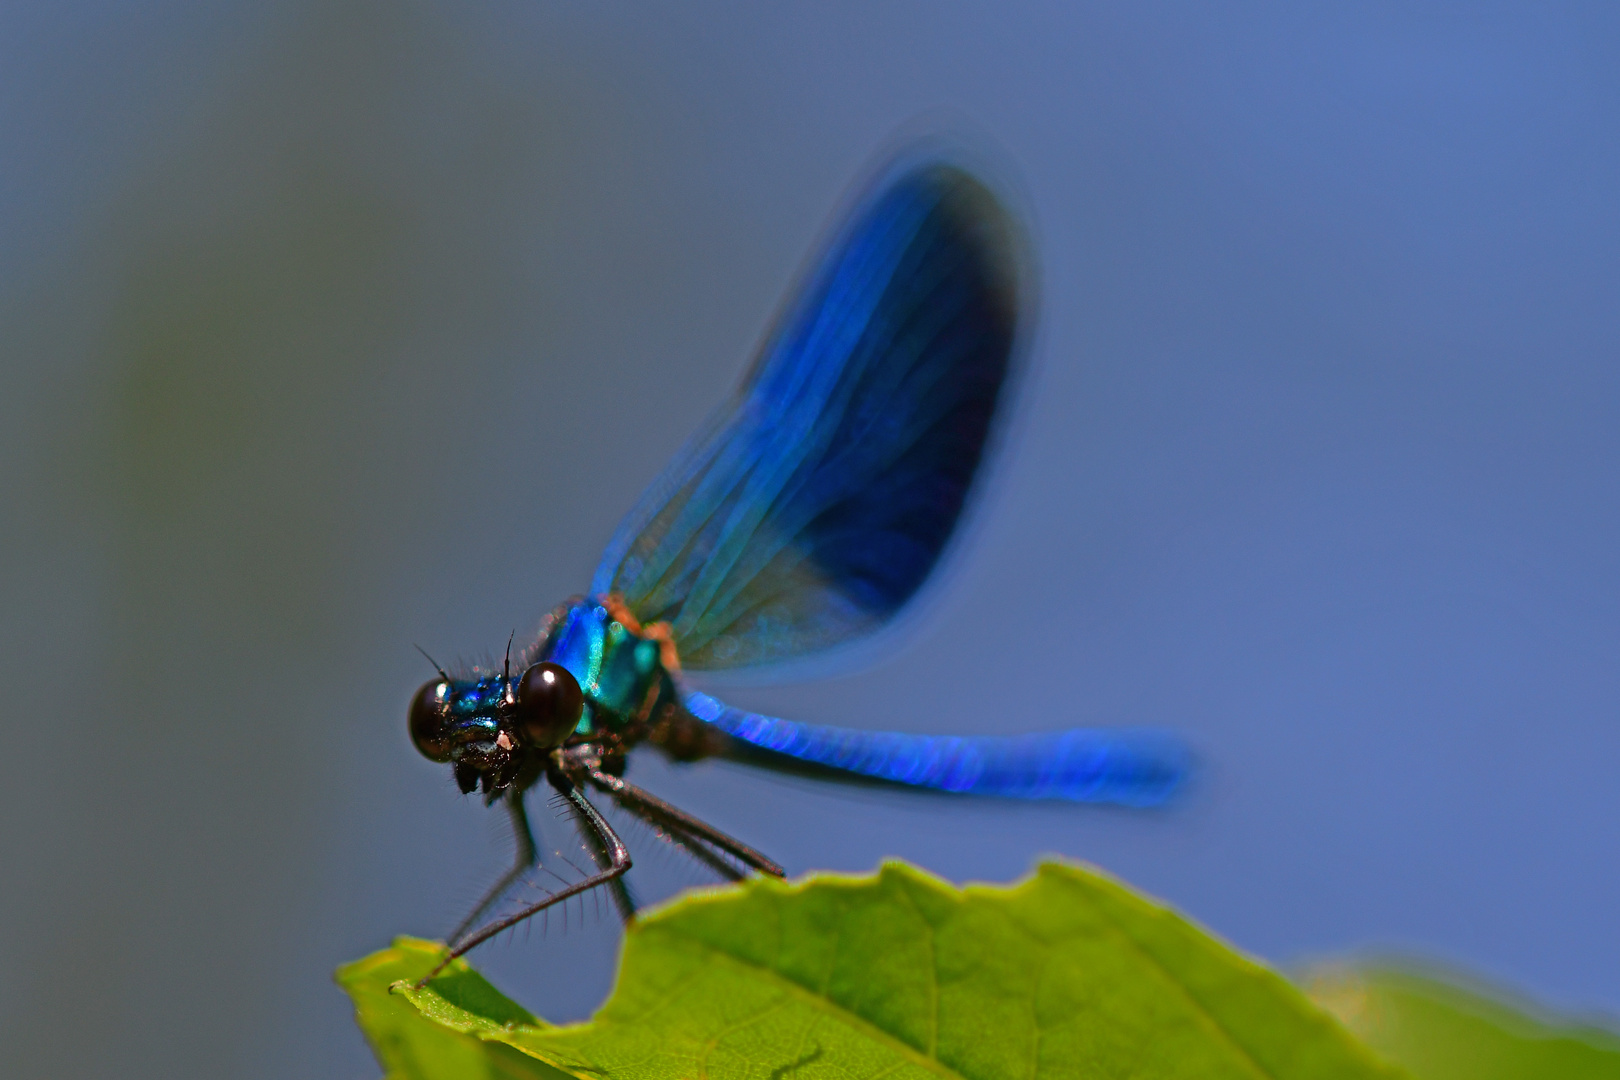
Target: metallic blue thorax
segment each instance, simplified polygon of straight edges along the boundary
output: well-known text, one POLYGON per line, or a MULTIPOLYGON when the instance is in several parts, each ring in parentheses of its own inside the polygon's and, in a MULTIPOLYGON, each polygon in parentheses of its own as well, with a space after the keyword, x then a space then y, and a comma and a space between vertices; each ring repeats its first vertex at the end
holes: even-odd
POLYGON ((621 734, 657 718, 675 699, 673 681, 661 662, 659 642, 628 627, 598 600, 576 599, 562 605, 549 616, 530 662, 554 661, 574 674, 585 696, 585 707, 575 735, 588 738, 621 734))

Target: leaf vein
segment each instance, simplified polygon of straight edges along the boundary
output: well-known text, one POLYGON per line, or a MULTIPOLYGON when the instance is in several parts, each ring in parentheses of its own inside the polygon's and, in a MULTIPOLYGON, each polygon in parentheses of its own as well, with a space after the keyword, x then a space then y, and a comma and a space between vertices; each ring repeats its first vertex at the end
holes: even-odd
POLYGON ((936 931, 934 924, 916 901, 909 888, 902 888, 900 892, 909 906, 917 915, 924 928, 925 941, 929 957, 929 973, 928 987, 930 1000, 927 1053, 932 1059, 937 1057, 938 1034, 940 1010, 940 978, 936 931))
POLYGON ((1256 1075, 1277 1080, 1277 1075, 1261 1065, 1233 1032, 1229 1030, 1188 986, 1168 969, 1107 911, 1094 902, 1094 897, 1087 897, 1092 901, 1091 908, 1126 946, 1156 972, 1193 1006, 1193 1015, 1204 1021, 1206 1026, 1220 1037, 1256 1075))
POLYGON ((949 1080, 972 1080, 830 998, 816 992, 774 969, 672 928, 665 931, 682 936, 720 959, 779 984, 789 995, 808 1005, 813 1009, 832 1016, 876 1042, 885 1045, 905 1061, 949 1080))

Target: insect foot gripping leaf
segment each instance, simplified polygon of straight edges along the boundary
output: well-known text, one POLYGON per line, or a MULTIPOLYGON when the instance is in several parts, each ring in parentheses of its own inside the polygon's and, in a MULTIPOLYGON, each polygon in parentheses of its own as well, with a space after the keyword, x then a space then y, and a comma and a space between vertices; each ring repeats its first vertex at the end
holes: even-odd
POLYGON ((566 1074, 496 1041, 478 1038, 477 1033, 507 1025, 540 1028, 544 1024, 500 993, 462 961, 449 965, 433 983, 435 1009, 422 1009, 390 989, 401 980, 413 983, 431 971, 444 955, 440 944, 401 936, 391 947, 338 969, 334 978, 354 1002, 356 1019, 390 1080, 476 1080, 483 1077, 517 1080, 571 1080, 566 1074))
POLYGON ((682 899, 641 919, 627 934, 617 988, 593 1021, 570 1027, 548 1027, 505 999, 459 962, 418 992, 410 981, 432 967, 431 945, 408 941, 342 970, 338 978, 355 998, 359 1019, 392 1077, 557 1075, 655 1080, 964 1078, 968 1080, 1045 1080, 1049 1078, 1396 1078, 1406 1075, 1383 1063, 1281 977, 1234 952, 1178 915, 1094 871, 1049 863, 1017 886, 957 889, 902 864, 888 864, 870 878, 816 876, 795 884, 760 879, 682 899), (476 1058, 483 1045, 511 1056, 476 1058))

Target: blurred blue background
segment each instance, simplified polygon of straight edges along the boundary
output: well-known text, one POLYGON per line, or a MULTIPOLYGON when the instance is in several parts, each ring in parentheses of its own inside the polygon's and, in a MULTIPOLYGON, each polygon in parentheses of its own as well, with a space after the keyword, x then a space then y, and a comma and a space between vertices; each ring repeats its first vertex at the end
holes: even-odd
MULTIPOLYGON (((1509 983, 1558 1008, 1620 1011, 1620 782, 1620 405, 1619 11, 1602 4, 825 5, 636 11, 525 3, 10 4, 0 17, 0 665, 9 692, 0 767, 0 1043, 13 1076, 374 1076, 330 969, 405 932, 442 935, 508 858, 503 825, 409 748, 402 711, 427 669, 411 646, 477 658, 583 586, 618 517, 734 380, 834 208, 897 131, 949 130, 994 146, 1023 188, 1045 301, 1025 410, 971 543, 907 644, 872 667, 822 681, 735 691, 739 703, 809 720, 954 733, 1133 723, 1178 729, 1203 753, 1202 781, 1176 809, 1148 814, 853 794, 710 763, 682 769, 638 757, 634 778, 802 871, 907 857, 955 880, 1016 878, 1043 852, 1089 860, 1171 902, 1244 949, 1281 964, 1366 948, 1417 953, 1509 983)), ((609 989, 618 931, 610 910, 586 906, 563 932, 485 947, 475 959, 506 989, 555 1020, 586 1016, 609 989)), ((642 843, 649 896, 703 879, 642 843)))

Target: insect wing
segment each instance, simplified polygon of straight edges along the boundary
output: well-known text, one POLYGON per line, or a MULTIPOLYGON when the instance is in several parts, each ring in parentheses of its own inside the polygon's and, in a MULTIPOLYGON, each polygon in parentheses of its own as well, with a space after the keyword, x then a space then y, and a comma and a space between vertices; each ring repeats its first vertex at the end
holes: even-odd
POLYGON ((907 169, 876 190, 832 244, 796 304, 788 307, 732 401, 706 424, 622 524, 595 575, 593 593, 618 593, 641 621, 669 621, 686 668, 729 668, 793 658, 864 636, 887 622, 917 593, 941 557, 968 499, 1014 365, 1025 276, 1016 224, 988 189, 959 167, 932 163, 907 169))

